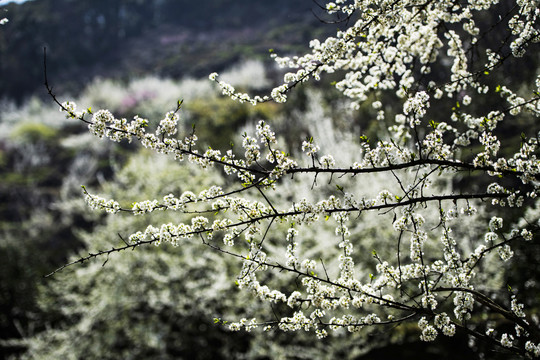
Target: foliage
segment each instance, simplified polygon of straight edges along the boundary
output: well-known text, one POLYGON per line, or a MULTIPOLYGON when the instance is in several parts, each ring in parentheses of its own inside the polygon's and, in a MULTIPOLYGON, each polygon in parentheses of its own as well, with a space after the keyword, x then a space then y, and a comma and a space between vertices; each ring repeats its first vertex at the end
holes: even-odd
POLYGON ((308 12, 311 2, 292 2, 288 0, 240 4, 233 0, 209 0, 200 4, 179 0, 142 1, 138 0, 99 0, 88 2, 79 2, 71 0, 40 0, 1 6, 0 11, 8 10, 9 22, 4 25, 0 34, 0 98, 8 97, 20 103, 31 95, 43 95, 43 68, 42 64, 43 48, 47 47, 49 55, 49 74, 55 78, 56 90, 79 95, 80 83, 93 80, 96 76, 124 79, 134 76, 157 75, 179 79, 189 76, 201 76, 213 69, 224 69, 245 58, 263 52, 269 47, 288 49, 296 47, 308 40, 317 20, 308 12), (267 29, 272 25, 277 28, 282 24, 293 20, 298 27, 288 34, 268 34, 267 29), (244 39, 239 46, 239 38, 244 39))

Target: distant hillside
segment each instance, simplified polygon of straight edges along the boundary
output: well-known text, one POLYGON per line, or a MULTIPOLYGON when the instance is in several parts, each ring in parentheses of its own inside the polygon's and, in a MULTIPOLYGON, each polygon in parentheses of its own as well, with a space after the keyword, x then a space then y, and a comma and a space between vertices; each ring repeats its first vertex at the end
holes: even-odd
POLYGON ((195 2, 183 0, 98 0, 90 1, 68 0, 37 0, 18 5, 10 4, 4 7, 10 20, 0 31, 0 97, 7 97, 19 101, 32 94, 43 92, 43 47, 47 47, 49 76, 58 91, 77 92, 83 82, 96 76, 117 77, 121 78, 148 73, 179 78, 187 74, 202 75, 215 70, 220 70, 241 58, 266 55, 269 47, 284 52, 306 49, 308 40, 333 27, 322 25, 312 11, 319 10, 312 0, 284 0, 262 1, 234 0, 210 0, 195 2))

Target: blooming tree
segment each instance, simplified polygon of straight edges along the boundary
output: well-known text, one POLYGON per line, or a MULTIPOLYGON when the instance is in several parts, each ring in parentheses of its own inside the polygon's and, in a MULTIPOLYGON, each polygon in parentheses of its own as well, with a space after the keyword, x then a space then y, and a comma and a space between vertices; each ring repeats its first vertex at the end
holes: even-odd
POLYGON ((205 168, 218 168, 226 179, 197 193, 167 194, 158 199, 137 199, 128 206, 83 190, 89 207, 115 214, 121 212, 143 215, 157 211, 178 212, 178 221, 147 228, 122 237, 123 245, 93 253, 68 265, 146 245, 168 243, 180 247, 185 241, 198 241, 210 250, 238 259, 242 266, 234 282, 257 298, 284 309, 272 319, 244 319, 226 324, 233 330, 271 329, 312 331, 321 339, 331 331, 343 329, 352 332, 410 322, 418 324, 420 340, 430 341, 459 332, 518 355, 540 357, 539 321, 520 294, 503 283, 497 290, 485 278, 489 263, 512 264, 516 247, 526 247, 538 241, 539 219, 535 206, 540 187, 539 133, 534 125, 540 114, 540 75, 529 84, 515 84, 505 74, 508 66, 523 66, 540 41, 539 0, 499 1, 338 0, 326 3, 325 10, 345 28, 323 41, 312 40, 307 55, 290 57, 272 56, 281 67, 291 69, 267 97, 238 92, 215 73, 209 75, 225 95, 238 102, 286 102, 290 91, 301 83, 321 79, 325 74, 334 73, 335 87, 356 111, 369 101, 384 130, 375 141, 361 135, 354 153, 323 153, 316 137, 300 140, 295 148, 283 144, 269 122, 260 121, 252 132, 244 133, 241 145, 227 150, 200 147, 195 129, 179 134, 178 125, 182 101, 157 124, 136 115, 132 120, 115 117, 109 110, 78 110, 74 102, 61 103, 47 87, 67 117, 83 121, 94 135, 114 141, 136 141, 157 152, 205 168), (366 273, 361 239, 367 236, 357 225, 361 219, 375 214, 374 220, 391 224, 391 231, 383 233, 380 247, 368 252, 374 267, 366 273), (302 235, 322 224, 334 227, 334 247, 320 254, 309 250, 320 234, 302 235), (363 192, 362 184, 379 176, 389 179, 378 193, 363 192), (288 192, 298 177, 310 177, 306 191, 288 192), (274 285, 273 278, 290 276, 290 287, 274 285), (520 220, 510 217, 508 208, 518 208, 520 220), (473 223, 477 231, 469 238, 463 235, 473 223), (518 142, 507 144, 507 135, 517 134, 518 142), (519 126, 524 117, 532 126, 519 126))

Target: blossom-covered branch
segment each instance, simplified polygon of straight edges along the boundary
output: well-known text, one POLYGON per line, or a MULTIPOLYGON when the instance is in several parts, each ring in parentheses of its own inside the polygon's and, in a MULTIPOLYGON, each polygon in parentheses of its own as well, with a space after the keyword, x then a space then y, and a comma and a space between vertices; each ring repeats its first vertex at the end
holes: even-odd
POLYGON ((374 119, 384 129, 372 143, 364 134, 353 142, 348 152, 327 153, 315 136, 287 145, 273 129, 271 121, 258 121, 253 132, 244 133, 240 147, 224 150, 201 147, 194 129, 186 130, 179 126, 182 102, 155 122, 136 116, 130 120, 117 118, 108 110, 78 110, 74 101, 59 102, 46 78, 47 89, 66 117, 85 123, 93 135, 113 141, 136 141, 155 152, 173 157, 180 164, 188 162, 203 169, 218 168, 227 180, 223 187, 216 184, 197 193, 167 194, 161 199, 134 199, 130 206, 83 190, 89 207, 111 213, 127 212, 137 216, 164 210, 177 211, 179 221, 132 232, 122 246, 84 256, 73 264, 144 245, 195 241, 243 264, 235 283, 263 301, 288 305, 278 320, 243 319, 230 323, 231 330, 271 329, 312 331, 321 338, 342 327, 353 333, 371 325, 384 326, 411 321, 417 322, 421 341, 434 341, 439 335, 454 336, 457 331, 523 356, 540 357, 539 325, 516 292, 501 297, 501 290, 488 287, 486 280, 502 270, 500 264, 515 262, 515 249, 538 241, 540 224, 537 208, 540 185, 540 133, 537 127, 524 128, 516 119, 525 118, 536 125, 540 116, 540 74, 523 90, 505 82, 504 66, 518 66, 528 51, 537 51, 540 40, 540 11, 536 0, 516 0, 508 10, 501 2, 476 0, 463 3, 439 1, 336 0, 325 4, 325 10, 347 20, 346 28, 321 41, 312 39, 309 53, 292 57, 271 56, 280 67, 289 69, 281 83, 264 96, 240 93, 213 73, 209 76, 233 102, 287 102, 287 94, 298 85, 332 74, 337 79, 333 84, 355 112, 370 102, 374 119), (380 224, 382 237, 366 263, 364 242, 371 234, 357 220, 372 215, 380 224), (501 27, 507 39, 496 49, 490 47, 485 35, 501 27), (335 245, 319 253, 311 249, 321 236, 331 237, 335 245), (272 283, 271 271, 297 284, 288 288, 272 283), (511 327, 487 324, 480 313, 511 323, 511 327), (304 185, 297 177, 309 178, 307 192, 292 191, 289 187, 304 185), (508 216, 504 207, 513 207, 521 220, 508 216), (377 184, 374 176, 387 176, 384 183, 377 184), (506 136, 519 139, 508 146, 506 136), (317 178, 325 178, 324 185, 317 184, 317 178), (320 230, 330 228, 333 234, 320 230))

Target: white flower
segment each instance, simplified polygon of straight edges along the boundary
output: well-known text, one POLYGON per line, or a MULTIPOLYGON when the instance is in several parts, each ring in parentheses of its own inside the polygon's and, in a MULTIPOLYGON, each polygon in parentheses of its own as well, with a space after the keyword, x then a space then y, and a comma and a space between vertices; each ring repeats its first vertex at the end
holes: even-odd
POLYGON ((513 346, 513 342, 514 338, 513 336, 506 333, 504 333, 501 337, 501 338, 500 342, 502 346, 507 347, 509 348, 513 346))
POLYGON ((540 357, 540 344, 535 345, 532 341, 527 341, 525 345, 525 347, 526 351, 535 357, 540 357))
POLYGON ((326 155, 322 157, 321 157, 320 161, 322 165, 323 168, 328 169, 334 167, 336 163, 332 155, 326 155))
MULTIPOLYGON (((420 119, 426 114, 426 110, 429 106, 429 95, 424 91, 418 91, 414 96, 409 98, 405 103, 403 109, 404 115, 412 115, 414 119, 420 119)), ((415 120, 415 124, 418 125, 418 124, 415 120)))
POLYGON ((503 246, 498 248, 498 253, 500 257, 503 261, 507 261, 513 257, 514 253, 511 249, 509 245, 505 245, 503 246))
POLYGON ((316 145, 311 141, 303 141, 302 146, 302 151, 306 153, 306 155, 311 157, 312 156, 316 154, 320 149, 320 147, 316 145))
POLYGON ((92 122, 88 126, 91 132, 98 137, 102 137, 106 135, 107 126, 115 120, 113 114, 108 110, 100 110, 96 112, 92 118, 92 122))
POLYGON ((175 134, 176 134, 177 130, 176 126, 179 119, 179 116, 173 111, 169 111, 171 112, 168 112, 163 120, 161 120, 160 124, 156 132, 157 136, 162 134, 171 136, 175 134))
POLYGON ((495 216, 490 219, 489 226, 490 231, 494 232, 502 228, 503 223, 503 219, 499 217, 495 217, 495 216))
POLYGON ((426 325, 422 331, 421 336, 420 334, 420 339, 427 342, 434 341, 436 338, 438 333, 436 329, 431 325, 426 325))

